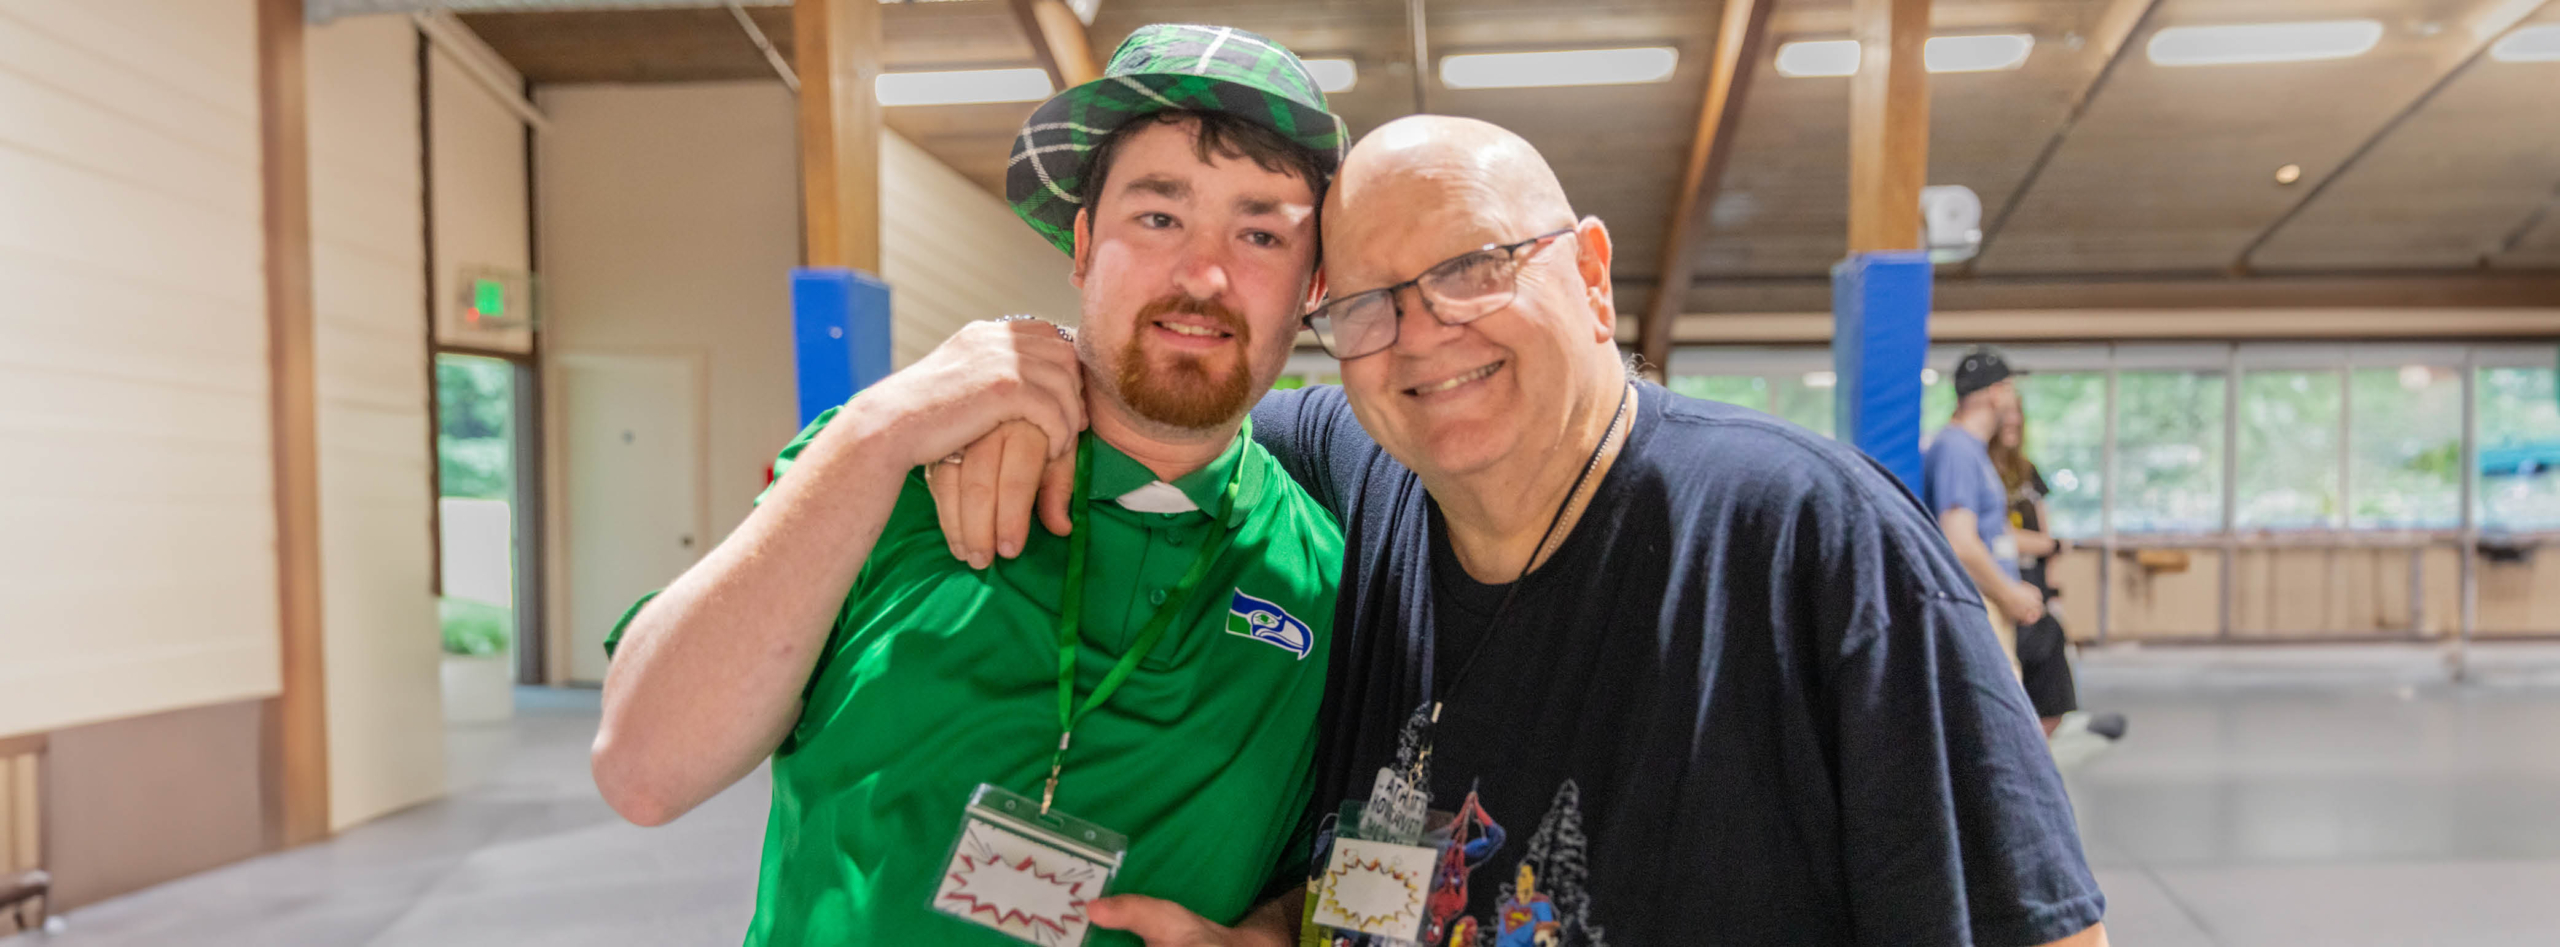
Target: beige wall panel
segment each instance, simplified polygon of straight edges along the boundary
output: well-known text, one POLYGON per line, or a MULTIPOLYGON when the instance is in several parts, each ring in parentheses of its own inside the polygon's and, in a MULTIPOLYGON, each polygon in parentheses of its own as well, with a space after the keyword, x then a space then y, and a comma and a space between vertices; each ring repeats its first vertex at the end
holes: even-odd
POLYGON ((882 276, 892 287, 894 365, 901 367, 923 356, 964 323, 1010 313, 1030 313, 1072 326, 1080 320, 1080 300, 1069 281, 1071 262, 1015 216, 1004 203, 895 132, 882 133, 882 276))
POLYGON ((266 835, 261 792, 261 701, 250 700, 142 716, 58 731, 50 736, 44 770, 48 869, 55 874, 54 910, 67 910, 255 855, 264 847, 266 835))
POLYGON ((2446 637, 2458 634, 2460 626, 2461 590, 2459 553, 2450 548, 2430 548, 2425 550, 2420 560, 2423 588, 2423 626, 2428 637, 2446 637))
POLYGON ((0 734, 37 731, 277 692, 278 666, 260 198, 254 8, 244 0, 105 0, 87 3, 15 2, 0 8, 0 281, 11 298, 0 319, 0 435, 10 461, 0 466, 0 594, 11 614, 0 632, 0 734))
POLYGON ((2112 631, 2114 639, 2213 637, 2218 632, 2220 552, 2211 550, 2188 550, 2189 566, 2184 572, 2151 572, 2137 565, 2129 556, 2121 555, 2113 566, 2112 631))
POLYGON ((306 48, 309 89, 326 680, 332 828, 341 828, 441 795, 445 789, 438 624, 431 589, 429 386, 424 322, 422 216, 414 29, 404 17, 353 17, 311 29, 306 48))
POLYGON ((2490 562, 2484 558, 2479 567, 2479 597, 2478 632, 2482 635, 2560 635, 2560 548, 2547 546, 2537 549, 2531 557, 2521 562, 2490 562))
MULTIPOLYGON (((429 56, 429 94, 434 175, 436 297, 434 318, 443 344, 523 354, 531 352, 531 334, 523 331, 495 331, 468 327, 460 317, 463 272, 477 266, 523 271, 531 265, 524 125, 487 89, 473 80, 452 55, 437 47, 429 56)), ((510 83, 520 83, 516 73, 495 56, 469 52, 510 83)))

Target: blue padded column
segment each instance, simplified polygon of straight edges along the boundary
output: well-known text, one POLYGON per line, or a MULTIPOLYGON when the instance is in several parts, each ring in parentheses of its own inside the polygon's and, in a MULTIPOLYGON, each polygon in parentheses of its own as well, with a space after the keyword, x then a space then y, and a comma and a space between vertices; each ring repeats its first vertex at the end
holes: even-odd
POLYGON ((1834 295, 1835 432, 1839 438, 1849 441, 1894 473, 1914 492, 1919 491, 1922 474, 1920 444, 1922 381, 1928 347, 1933 268, 1924 251, 1856 253, 1833 267, 1834 295))
POLYGON ((888 285, 867 273, 836 267, 799 267, 792 271, 792 292, 800 425, 804 427, 826 409, 845 403, 856 392, 889 374, 891 362, 890 297, 888 285))

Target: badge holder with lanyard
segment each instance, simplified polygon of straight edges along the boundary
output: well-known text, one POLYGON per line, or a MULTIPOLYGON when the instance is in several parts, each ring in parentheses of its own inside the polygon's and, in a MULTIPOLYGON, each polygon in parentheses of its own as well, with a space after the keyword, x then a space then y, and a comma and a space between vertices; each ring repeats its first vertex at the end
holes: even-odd
POLYGON ((1396 944, 1438 939, 1448 918, 1436 916, 1430 899, 1447 846, 1464 843, 1462 837, 1426 837, 1431 730, 1438 720, 1443 700, 1452 697, 1492 641, 1521 586, 1618 433, 1632 389, 1624 387, 1606 432, 1589 457, 1482 633, 1445 690, 1435 687, 1436 633, 1424 628, 1423 688, 1426 696, 1418 749, 1408 770, 1400 773, 1395 765, 1381 767, 1367 801, 1345 803, 1323 871, 1310 881, 1302 933, 1303 944, 1332 944, 1335 937, 1369 935, 1396 944))
POLYGON ((1070 507, 1071 524, 1058 627, 1058 703, 1060 736, 1040 799, 1035 800, 991 783, 978 785, 968 800, 957 837, 931 904, 933 909, 1045 947, 1081 944, 1089 925, 1084 906, 1103 894, 1129 850, 1127 836, 1055 808, 1055 794, 1076 726, 1113 696, 1168 631, 1233 535, 1239 512, 1237 500, 1244 462, 1236 461, 1224 487, 1218 535, 1205 544, 1177 584, 1095 689, 1079 703, 1074 696, 1089 532, 1086 502, 1092 463, 1092 447, 1080 444, 1070 507))

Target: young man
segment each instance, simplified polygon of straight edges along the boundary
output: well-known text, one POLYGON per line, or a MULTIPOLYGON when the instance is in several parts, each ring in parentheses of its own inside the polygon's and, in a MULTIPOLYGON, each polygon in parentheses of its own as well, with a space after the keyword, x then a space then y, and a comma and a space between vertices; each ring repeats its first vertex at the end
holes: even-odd
POLYGON ((1953 375, 1958 404, 1948 424, 1935 436, 1924 456, 1922 493, 1949 545, 1987 603, 1990 620, 2015 670, 2024 671, 2018 660, 2017 630, 2038 624, 2044 613, 2043 594, 2019 578, 2019 549, 2009 529, 2007 492, 1990 457, 1988 445, 1996 437, 2009 413, 2020 409, 2010 367, 1998 352, 1985 347, 1966 354, 1953 375))
MULTIPOLYGON (((1034 113, 1016 145, 1010 192, 1017 212, 1073 259, 1084 327, 1072 343, 1043 321, 980 323, 816 421, 780 454, 777 483, 736 533, 616 629, 593 765, 599 789, 620 814, 646 826, 670 821, 772 757, 774 794, 750 945, 1077 943, 1086 932, 1085 903, 1107 891, 1140 891, 1232 923, 1255 905, 1310 794, 1314 719, 1323 688, 1341 545, 1338 526, 1245 434, 1247 411, 1284 365, 1303 307, 1318 294, 1316 209, 1341 147, 1340 126, 1296 56, 1250 33, 1206 27, 1150 26, 1130 35, 1101 80, 1066 91, 1034 113), (1073 463, 1075 536, 1037 536, 988 569, 955 562, 926 490, 960 449, 1008 418, 1034 421, 1073 463), (1125 835, 1125 861, 1107 876, 1111 833, 1125 835)), ((1101 931, 1092 943, 1135 943, 1128 935, 1101 931)))
MULTIPOLYGON (((1323 902, 1400 860, 1323 857, 1306 898, 1316 919, 1413 923, 1431 944, 2104 945, 2103 900, 2084 862, 2067 798, 1977 594, 1922 506, 1855 450, 1762 415, 1629 381, 1616 342, 1609 234, 1598 220, 1576 218, 1550 168, 1524 140, 1480 121, 1421 115, 1381 126, 1348 156, 1324 211, 1329 300, 1309 322, 1340 363, 1344 386, 1272 393, 1255 411, 1255 436, 1345 524, 1347 545, 1311 837, 1370 842, 1374 815, 1408 816, 1447 843, 1415 888, 1376 885, 1323 902)), ((1159 944, 1284 943, 1289 924, 1228 930, 1164 904, 1126 897, 1095 908, 1159 944)))

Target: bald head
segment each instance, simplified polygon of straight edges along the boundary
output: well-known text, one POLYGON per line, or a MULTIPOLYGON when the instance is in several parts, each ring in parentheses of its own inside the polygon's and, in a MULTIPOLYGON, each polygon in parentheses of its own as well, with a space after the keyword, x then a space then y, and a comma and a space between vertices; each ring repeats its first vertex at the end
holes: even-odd
POLYGON ((1345 261, 1360 259, 1372 239, 1409 231, 1402 224, 1424 218, 1435 220, 1437 229, 1463 230, 1465 235, 1451 234, 1460 250, 1571 226, 1576 216, 1551 167, 1528 141, 1497 125, 1460 116, 1416 115, 1386 123, 1352 147, 1338 171, 1325 212, 1327 258, 1345 261))

